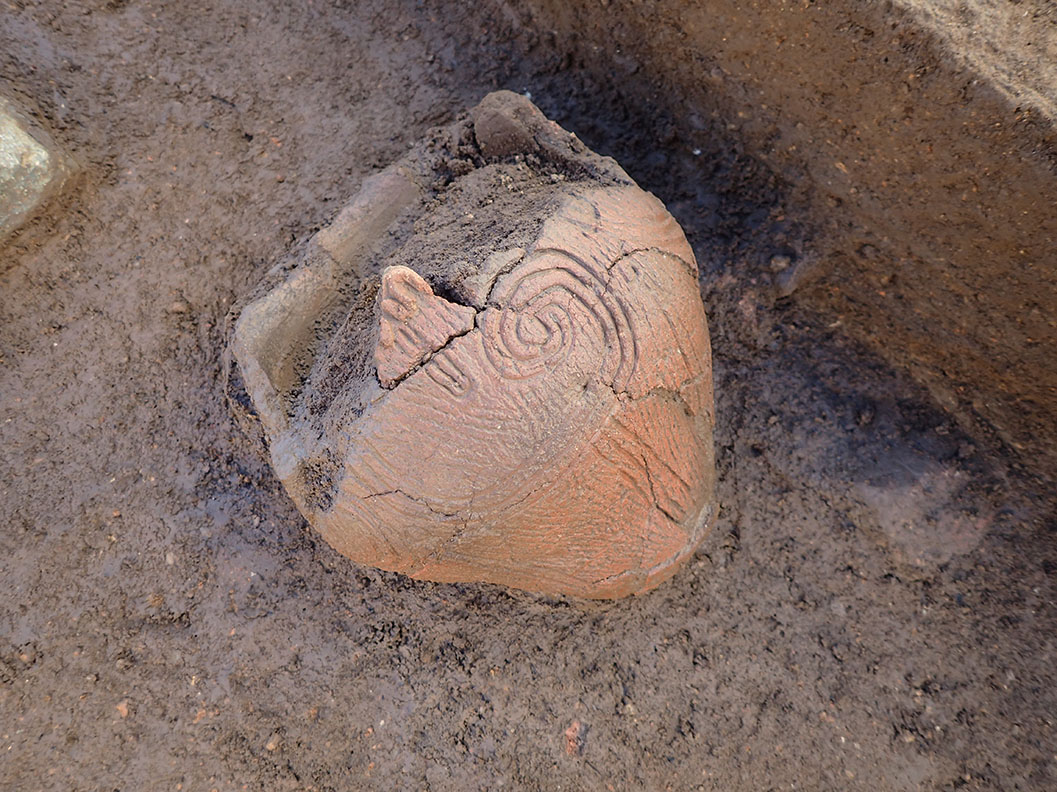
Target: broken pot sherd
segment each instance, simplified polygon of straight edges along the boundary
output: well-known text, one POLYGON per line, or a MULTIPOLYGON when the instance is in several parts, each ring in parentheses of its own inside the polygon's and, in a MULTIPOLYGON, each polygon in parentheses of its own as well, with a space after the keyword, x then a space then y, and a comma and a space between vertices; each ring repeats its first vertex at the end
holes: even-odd
POLYGON ((265 431, 274 468, 303 514, 333 547, 354 561, 437 582, 482 581, 547 593, 606 599, 646 591, 673 574, 703 538, 715 518, 712 378, 709 339, 694 256, 678 225, 654 196, 640 189, 614 161, 594 154, 516 93, 492 93, 464 119, 436 133, 398 162, 370 180, 330 226, 313 237, 287 278, 243 309, 232 342, 243 380, 265 431))

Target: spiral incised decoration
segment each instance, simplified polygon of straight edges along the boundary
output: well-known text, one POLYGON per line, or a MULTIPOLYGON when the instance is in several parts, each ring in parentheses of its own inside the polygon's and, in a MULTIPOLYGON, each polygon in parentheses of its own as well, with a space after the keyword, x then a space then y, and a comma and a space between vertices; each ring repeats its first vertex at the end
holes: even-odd
POLYGON ((525 379, 560 366, 578 344, 597 344, 598 348, 591 353, 599 359, 599 377, 617 389, 630 378, 636 362, 636 343, 627 312, 620 299, 608 287, 604 274, 565 251, 549 249, 536 252, 498 283, 490 301, 496 306, 483 316, 484 346, 489 361, 500 374, 510 379, 525 379))

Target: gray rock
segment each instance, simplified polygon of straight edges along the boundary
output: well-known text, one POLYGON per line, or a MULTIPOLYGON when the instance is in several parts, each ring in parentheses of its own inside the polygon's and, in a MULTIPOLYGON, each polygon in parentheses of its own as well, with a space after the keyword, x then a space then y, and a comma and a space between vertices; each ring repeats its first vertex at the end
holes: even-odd
POLYGON ((0 96, 0 240, 4 239, 23 222, 35 213, 66 181, 70 173, 70 167, 48 135, 36 126, 9 101, 0 96))

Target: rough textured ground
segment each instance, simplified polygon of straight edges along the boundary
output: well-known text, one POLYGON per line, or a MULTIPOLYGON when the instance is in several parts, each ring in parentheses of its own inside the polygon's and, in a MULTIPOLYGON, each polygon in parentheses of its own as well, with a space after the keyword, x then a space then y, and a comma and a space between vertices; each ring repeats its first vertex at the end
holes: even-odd
POLYGON ((894 0, 900 5, 908 8, 950 46, 951 50, 985 78, 998 86, 1013 102, 1033 105, 1051 119, 1057 118, 1057 96, 1052 89, 1057 77, 1057 6, 1047 0, 1016 0, 1009 2, 993 0, 894 0))
MULTIPOLYGON (((766 0, 699 0, 691 3, 650 0, 601 6, 557 0, 514 0, 523 29, 547 31, 563 61, 616 84, 640 106, 666 117, 702 151, 712 151, 715 141, 772 169, 786 218, 772 218, 774 235, 786 245, 785 268, 774 273, 770 255, 744 255, 738 265, 785 294, 796 289, 798 302, 826 314, 895 367, 908 371, 970 433, 992 433, 1037 474, 1053 478, 1057 461, 1057 283, 1057 206, 1049 197, 1057 192, 1057 127, 1026 97, 1011 101, 1012 86, 1026 94, 1047 68, 1009 67, 1000 81, 991 67, 1013 51, 1029 62, 1057 46, 1057 26, 1031 2, 1006 4, 1000 13, 984 0, 965 0, 957 25, 925 24, 903 4, 857 0, 773 3, 766 0), (1003 46, 990 60, 979 58, 981 39, 1003 46), (791 216, 806 227, 797 235, 784 228, 791 216), (1021 20, 1004 29, 993 22, 1021 20)), ((952 6, 943 0, 913 0, 921 12, 952 6)))
POLYGON ((786 216, 781 183, 739 149, 736 131, 711 122, 696 132, 622 92, 628 84, 570 62, 500 5, 424 4, 394 0, 297 4, 241 0, 228 3, 8 3, 0 16, 0 74, 13 97, 30 97, 87 169, 82 187, 11 240, 0 259, 0 787, 23 790, 652 789, 1048 789, 1057 784, 1054 519, 1046 491, 982 441, 969 438, 907 378, 848 341, 840 322, 775 295, 752 262, 779 259, 805 218, 786 216), (649 596, 602 605, 540 598, 491 587, 425 584, 351 565, 309 534, 260 456, 227 415, 220 385, 227 310, 292 243, 306 239, 370 175, 494 86, 530 92, 540 107, 669 203, 697 251, 716 353, 720 524, 687 569, 649 596))

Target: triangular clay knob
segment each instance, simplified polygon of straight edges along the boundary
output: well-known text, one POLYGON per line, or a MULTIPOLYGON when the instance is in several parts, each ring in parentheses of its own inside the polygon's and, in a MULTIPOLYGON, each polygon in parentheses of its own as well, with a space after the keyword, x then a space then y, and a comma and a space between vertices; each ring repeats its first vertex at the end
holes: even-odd
POLYGON ((404 266, 392 266, 383 270, 380 297, 380 334, 374 357, 379 380, 383 387, 391 388, 434 353, 445 346, 452 338, 466 333, 474 327, 476 312, 473 308, 452 303, 434 294, 428 283, 414 271, 404 266))

